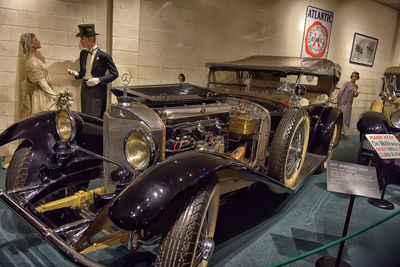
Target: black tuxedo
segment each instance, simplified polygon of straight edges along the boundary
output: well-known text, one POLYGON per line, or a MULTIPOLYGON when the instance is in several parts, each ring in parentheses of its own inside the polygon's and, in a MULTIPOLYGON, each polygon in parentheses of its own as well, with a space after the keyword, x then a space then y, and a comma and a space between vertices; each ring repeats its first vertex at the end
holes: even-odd
MULTIPOLYGON (((93 78, 99 78, 100 83, 92 87, 88 87, 86 84, 86 80, 82 80, 81 97, 81 102, 82 112, 97 117, 102 118, 106 107, 107 93, 107 84, 115 80, 118 76, 118 71, 110 55, 106 53, 99 49, 98 48, 93 61, 91 73, 93 78), (108 69, 109 73, 105 74, 108 69)), ((80 54, 80 70, 77 79, 81 79, 85 76, 86 72, 86 65, 87 57, 89 52, 86 50, 82 50, 80 54)))

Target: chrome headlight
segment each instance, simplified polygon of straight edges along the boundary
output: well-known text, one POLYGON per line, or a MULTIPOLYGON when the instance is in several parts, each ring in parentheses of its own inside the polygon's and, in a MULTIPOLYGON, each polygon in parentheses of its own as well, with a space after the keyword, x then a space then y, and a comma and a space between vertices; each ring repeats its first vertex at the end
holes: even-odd
POLYGON ((63 141, 70 141, 74 139, 76 132, 76 123, 74 118, 71 113, 67 110, 63 109, 61 109, 57 112, 56 117, 56 129, 58 134, 63 141))
POLYGON ((391 122, 393 126, 399 129, 400 129, 400 110, 397 110, 393 112, 392 113, 390 117, 391 122))
POLYGON ((132 131, 127 134, 125 140, 124 149, 126 158, 128 162, 134 169, 139 170, 143 170, 148 167, 153 156, 155 148, 154 142, 150 136, 145 134, 140 131, 132 131))

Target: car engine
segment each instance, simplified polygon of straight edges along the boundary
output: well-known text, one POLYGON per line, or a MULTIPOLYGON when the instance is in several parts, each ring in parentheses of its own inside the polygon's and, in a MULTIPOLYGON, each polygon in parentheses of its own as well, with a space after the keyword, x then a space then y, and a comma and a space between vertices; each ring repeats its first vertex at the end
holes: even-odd
MULTIPOLYGON (((142 97, 119 98, 119 103, 112 106, 110 112, 104 115, 104 152, 105 156, 128 168, 133 172, 135 177, 152 165, 174 154, 190 150, 205 150, 212 152, 224 154, 246 163, 250 166, 262 170, 265 164, 271 122, 269 112, 263 107, 250 101, 212 94, 208 89, 195 88, 197 94, 188 99, 186 94, 184 98, 180 95, 165 95, 163 101, 148 96, 142 97), (150 149, 149 163, 142 169, 136 168, 127 162, 126 141, 131 133, 137 131, 144 135, 150 149), (120 152, 125 150, 125 156, 120 152)), ((116 168, 106 162, 104 168, 106 189, 108 193, 115 191, 115 184, 109 179, 111 172, 116 168)), ((175 91, 180 89, 188 91, 189 89, 177 84, 176 88, 169 86, 170 91, 175 91)))

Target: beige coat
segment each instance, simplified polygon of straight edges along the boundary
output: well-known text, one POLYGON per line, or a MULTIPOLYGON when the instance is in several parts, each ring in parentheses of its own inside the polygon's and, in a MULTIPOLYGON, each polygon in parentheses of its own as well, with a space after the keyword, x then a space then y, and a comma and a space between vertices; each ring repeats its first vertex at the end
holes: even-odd
POLYGON ((55 109, 55 102, 56 94, 53 89, 51 85, 51 80, 46 66, 34 53, 28 56, 26 64, 27 86, 27 92, 31 97, 31 113, 33 114, 39 112, 46 111, 51 109, 55 109))

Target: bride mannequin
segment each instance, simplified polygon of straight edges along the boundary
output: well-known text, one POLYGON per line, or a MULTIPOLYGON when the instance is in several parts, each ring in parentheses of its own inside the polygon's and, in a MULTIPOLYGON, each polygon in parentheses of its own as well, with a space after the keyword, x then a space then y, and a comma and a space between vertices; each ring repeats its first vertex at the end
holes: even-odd
MULTIPOLYGON (((25 67, 26 79, 26 85, 22 90, 21 102, 22 102, 20 113, 20 119, 23 119, 25 116, 55 108, 55 102, 57 95, 54 91, 51 85, 51 80, 46 65, 36 54, 37 50, 41 48, 40 40, 32 33, 26 33, 21 36, 20 40, 26 59, 25 67)), ((9 163, 11 156, 7 155, 1 164, 4 169, 8 168, 9 163)))
POLYGON ((51 85, 51 80, 46 66, 44 62, 40 60, 36 53, 41 47, 40 42, 34 33, 26 33, 21 36, 20 42, 23 48, 23 51, 26 56, 26 62, 25 67, 27 79, 26 78, 27 90, 27 96, 23 96, 26 106, 30 107, 30 114, 49 110, 53 108, 56 97, 56 94, 51 85))

